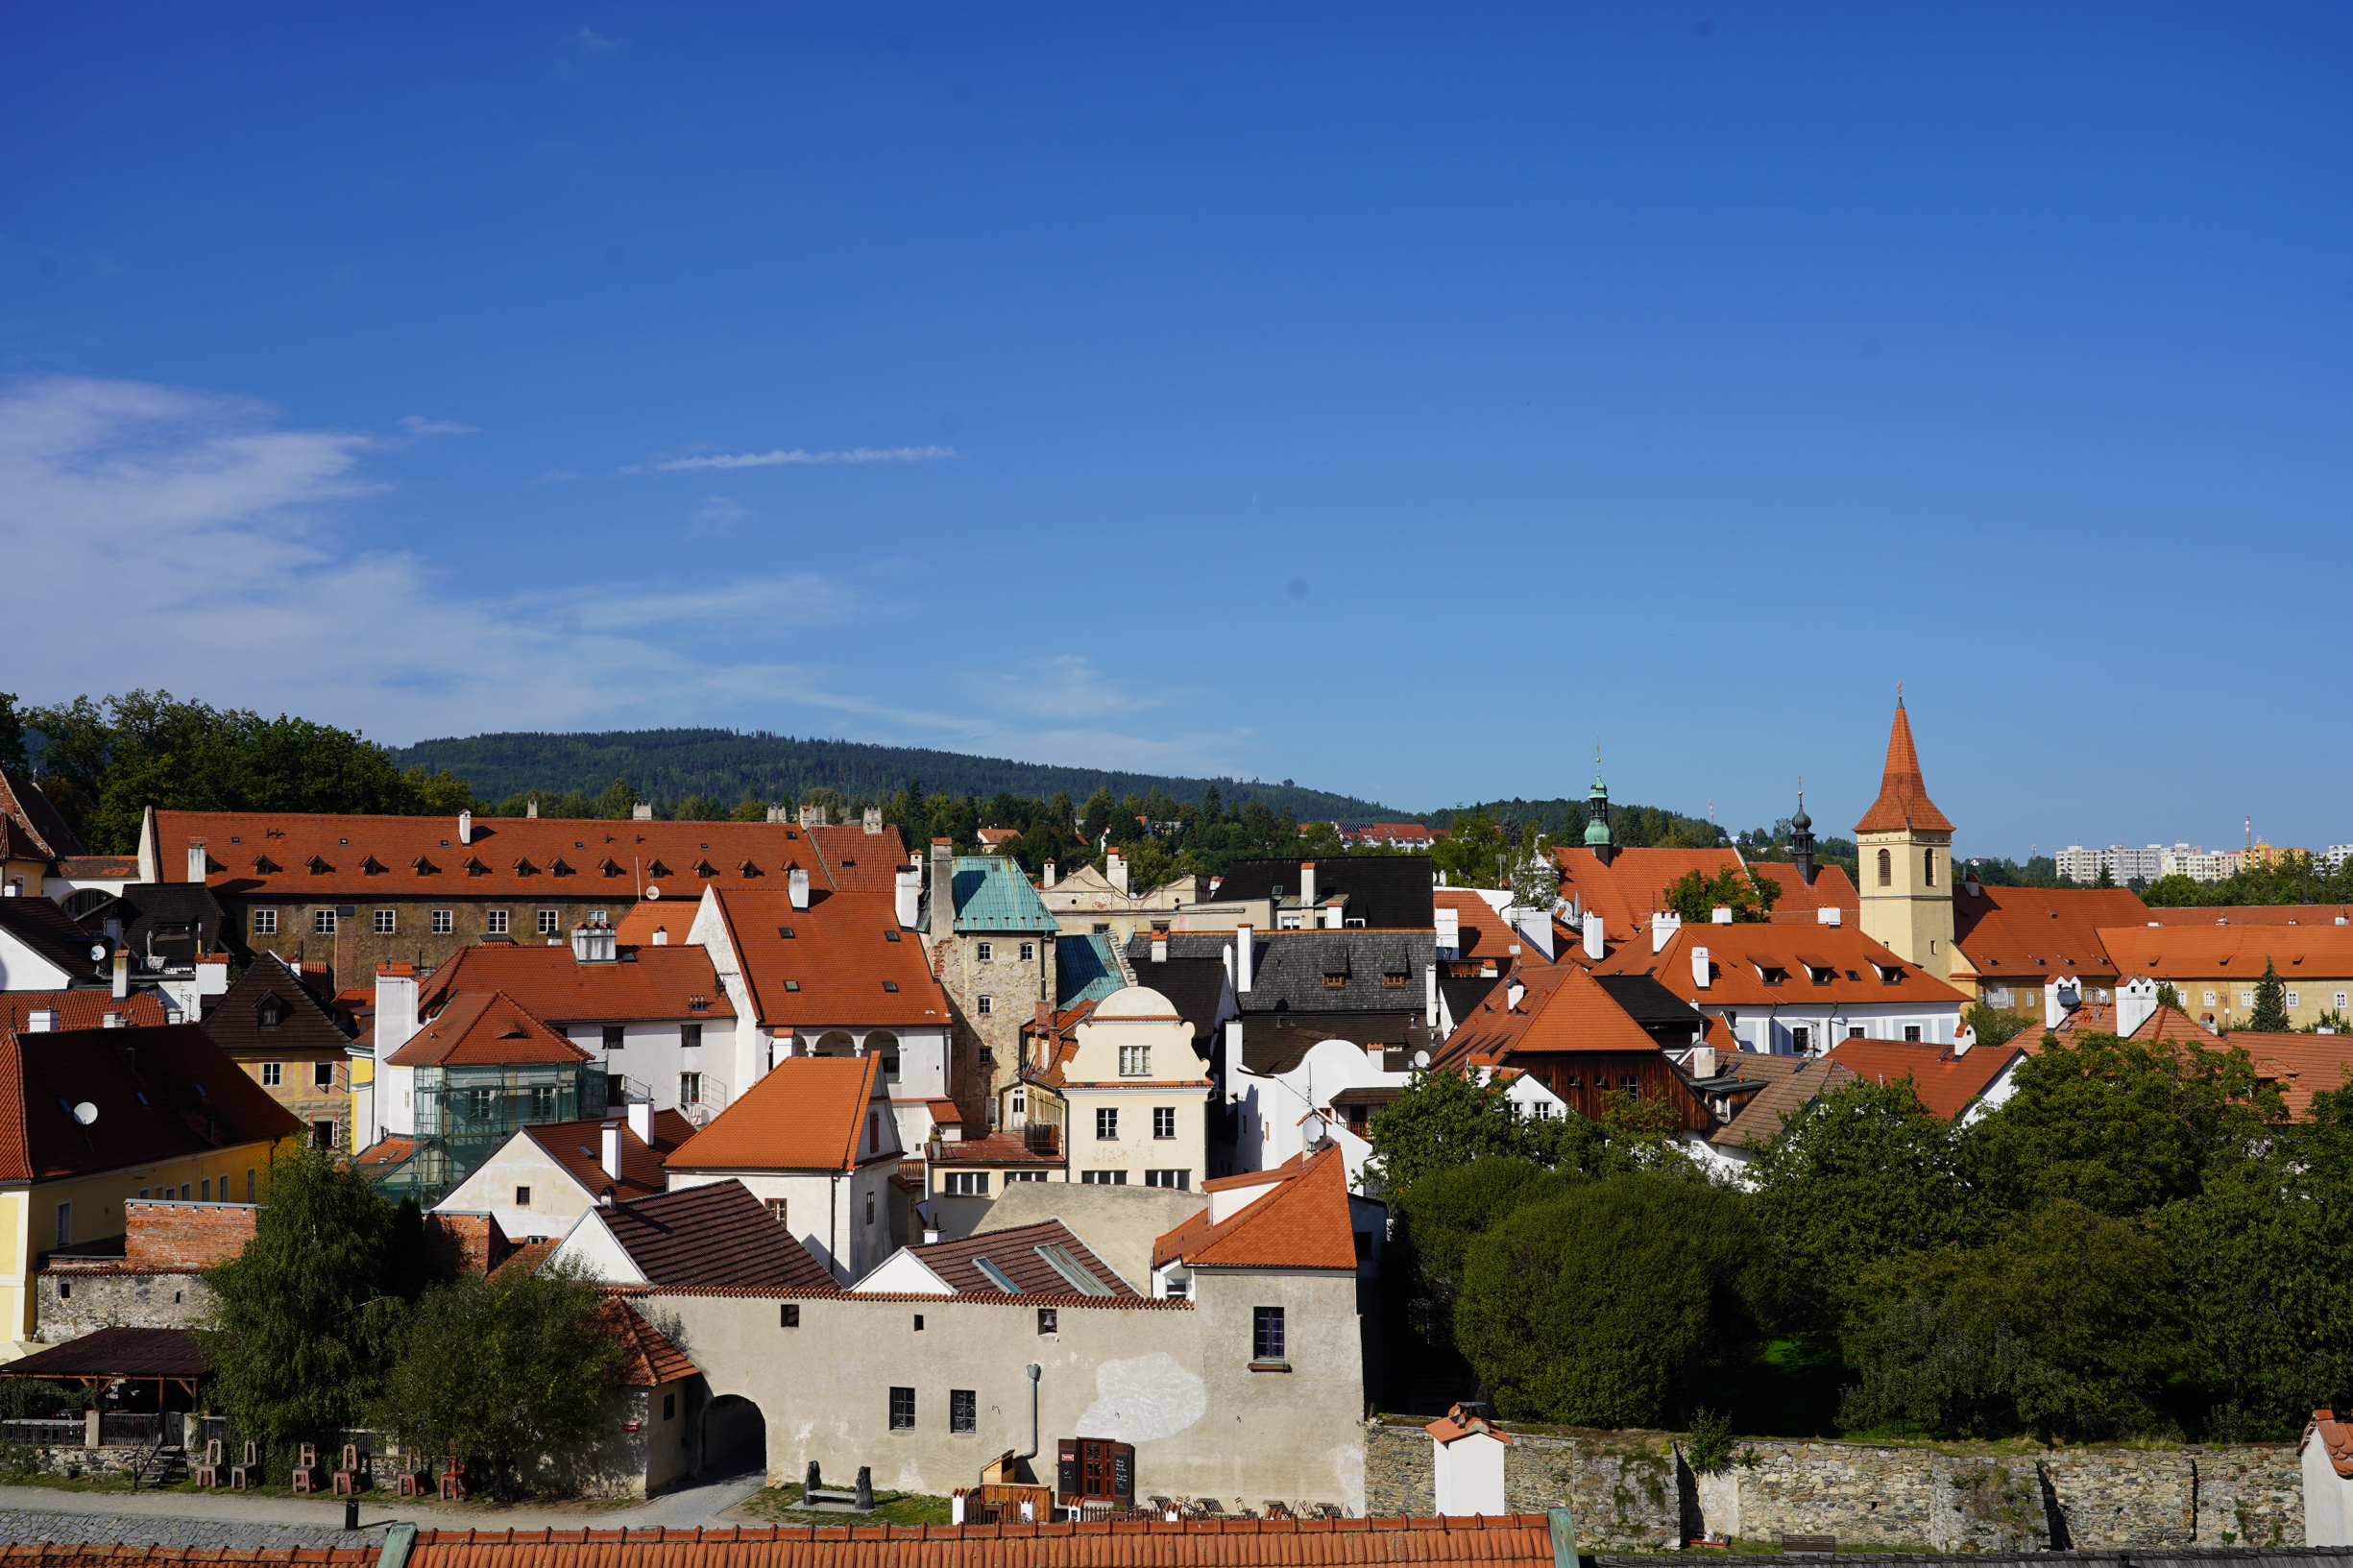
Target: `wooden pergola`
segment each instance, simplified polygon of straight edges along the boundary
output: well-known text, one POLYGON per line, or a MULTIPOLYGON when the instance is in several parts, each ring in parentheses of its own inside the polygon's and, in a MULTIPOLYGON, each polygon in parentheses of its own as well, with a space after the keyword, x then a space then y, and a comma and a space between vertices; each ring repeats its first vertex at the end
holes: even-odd
POLYGON ((108 1327, 0 1365, 0 1378, 36 1379, 83 1385, 155 1384, 158 1410, 165 1408, 168 1387, 184 1389, 193 1405, 206 1368, 192 1334, 185 1329, 108 1327))

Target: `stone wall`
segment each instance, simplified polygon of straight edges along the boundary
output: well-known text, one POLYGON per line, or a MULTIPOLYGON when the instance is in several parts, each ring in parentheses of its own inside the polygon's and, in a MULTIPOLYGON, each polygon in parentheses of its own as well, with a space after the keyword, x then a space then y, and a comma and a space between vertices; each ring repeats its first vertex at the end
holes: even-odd
POLYGON ((201 1319, 209 1301, 202 1274, 190 1272, 159 1273, 48 1270, 35 1276, 36 1332, 44 1343, 56 1345, 107 1326, 188 1327, 201 1319))
MULTIPOLYGON (((1710 1474, 1695 1474, 1669 1433, 1516 1434, 1506 1459, 1506 1500, 1513 1509, 1538 1511, 1565 1502, 1576 1510, 1581 1544, 1589 1553, 1642 1549, 1700 1532, 1770 1542, 1784 1534, 1831 1534, 1844 1543, 1937 1552, 2263 1545, 2302 1540, 2301 1476, 2293 1445, 2155 1449, 2095 1448, 2019 1453, 1821 1441, 1750 1439, 1737 1445, 1734 1461, 1710 1474)), ((1419 1425, 1375 1423, 1367 1430, 1366 1493, 1371 1512, 1426 1514, 1434 1510, 1431 1439, 1419 1425)))

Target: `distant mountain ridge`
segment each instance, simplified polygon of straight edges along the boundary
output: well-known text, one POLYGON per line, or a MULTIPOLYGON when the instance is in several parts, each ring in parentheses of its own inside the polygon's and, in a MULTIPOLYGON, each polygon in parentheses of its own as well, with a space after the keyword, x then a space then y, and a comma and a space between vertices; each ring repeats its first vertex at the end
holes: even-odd
POLYGON ((732 804, 748 792, 766 800, 802 796, 819 785, 849 796, 886 795, 916 782, 927 791, 990 797, 1002 791, 1041 800, 1062 791, 1079 803, 1102 787, 1118 796, 1158 790, 1177 803, 1198 803, 1213 783, 1228 807, 1253 799, 1305 820, 1425 821, 1428 814, 1400 811, 1361 798, 1282 783, 1247 782, 1023 762, 939 750, 717 729, 678 729, 596 733, 504 733, 425 740, 391 753, 398 766, 449 770, 471 782, 477 797, 496 801, 521 793, 560 794, 575 788, 594 796, 618 777, 627 777, 642 796, 665 801, 704 794, 732 804))

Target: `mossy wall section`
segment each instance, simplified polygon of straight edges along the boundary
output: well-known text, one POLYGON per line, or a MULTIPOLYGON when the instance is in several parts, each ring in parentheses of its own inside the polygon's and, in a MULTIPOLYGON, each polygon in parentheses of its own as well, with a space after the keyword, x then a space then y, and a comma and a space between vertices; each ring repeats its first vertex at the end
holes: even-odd
MULTIPOLYGON (((1784 1534, 1831 1534, 1844 1543, 1944 1552, 2249 1546, 2302 1542, 2301 1474, 2292 1445, 2153 1450, 2096 1448, 2000 1454, 1825 1441, 1746 1440, 1734 1444, 1735 1460, 1717 1473, 1694 1476, 1670 1433, 1515 1434, 1505 1463, 1507 1505, 1534 1512, 1567 1503, 1576 1509, 1582 1548, 1588 1552, 1646 1551, 1698 1531, 1770 1542, 1784 1534)), ((1374 1514, 1429 1514, 1434 1508, 1431 1438, 1420 1425, 1375 1423, 1367 1429, 1367 1496, 1374 1514)))

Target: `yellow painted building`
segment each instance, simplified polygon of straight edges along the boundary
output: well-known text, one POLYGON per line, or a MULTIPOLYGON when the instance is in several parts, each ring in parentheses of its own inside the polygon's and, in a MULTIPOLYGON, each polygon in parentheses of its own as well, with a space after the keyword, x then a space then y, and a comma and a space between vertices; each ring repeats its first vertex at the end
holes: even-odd
POLYGON ((1953 922, 1951 847, 1953 826, 1928 797, 1906 712, 1900 700, 1895 713, 1880 794, 1855 829, 1860 850, 1857 878, 1862 931, 1939 981, 1949 978, 1953 971, 1953 922))
POLYGON ((303 1127, 216 1047, 198 1025, 0 1034, 0 1359, 13 1359, 40 1341, 33 1282, 52 1249, 105 1241, 125 1234, 124 1203, 136 1198, 253 1202, 274 1151, 298 1147, 303 1127))

